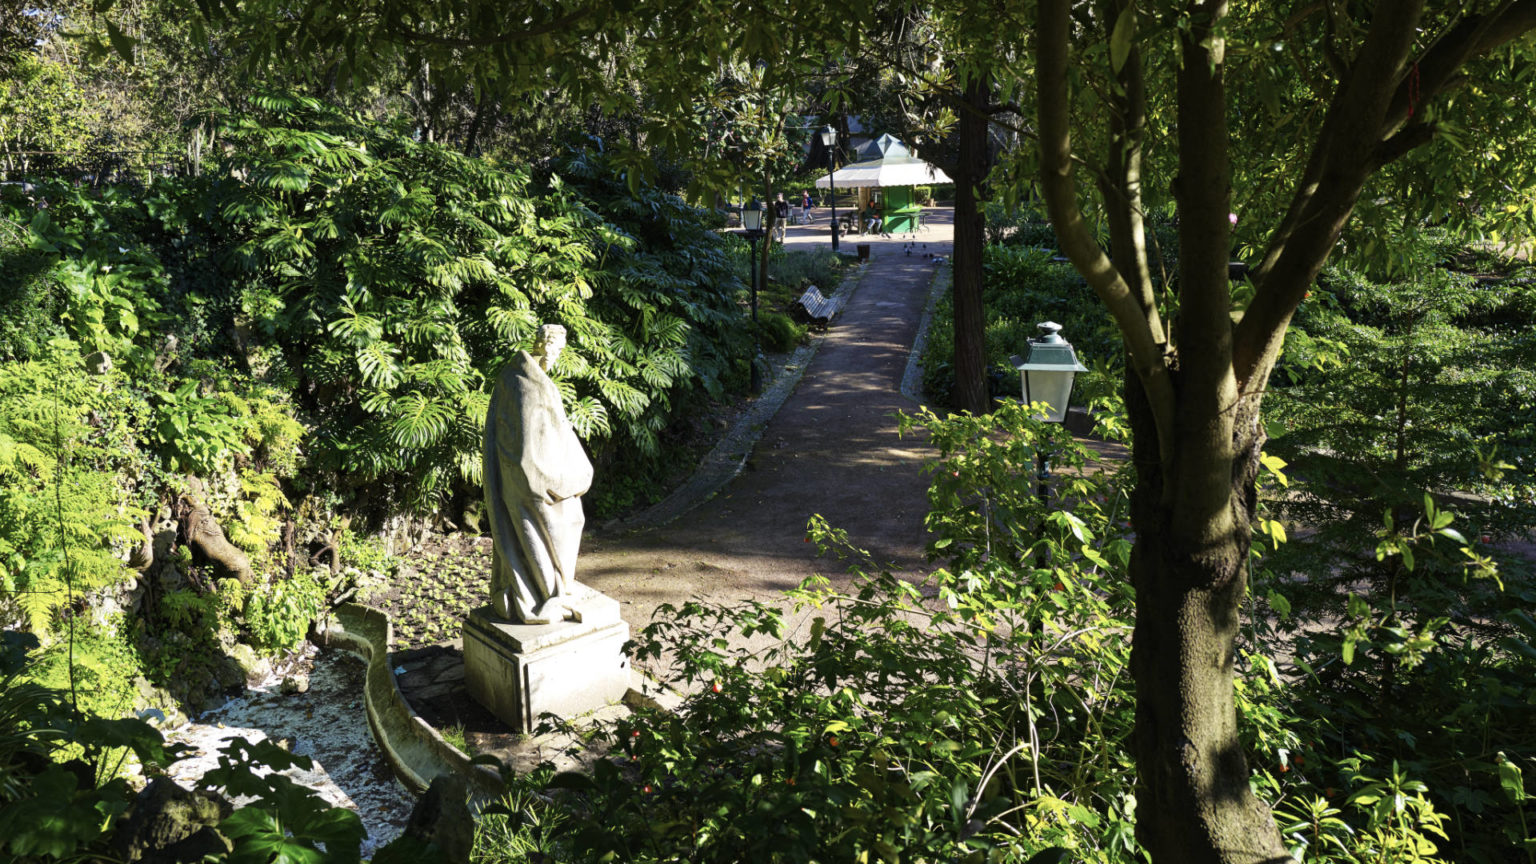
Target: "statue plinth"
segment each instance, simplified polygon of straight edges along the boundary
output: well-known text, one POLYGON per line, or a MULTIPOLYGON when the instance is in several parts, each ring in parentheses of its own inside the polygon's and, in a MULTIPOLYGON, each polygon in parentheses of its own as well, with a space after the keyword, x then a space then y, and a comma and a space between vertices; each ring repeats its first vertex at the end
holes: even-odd
POLYGON ((629 636, 629 625, 621 619, 618 601, 590 589, 578 589, 566 602, 576 619, 540 624, 519 624, 495 617, 489 605, 474 610, 465 618, 463 649, 467 687, 470 695, 511 727, 523 733, 533 732, 541 715, 548 712, 568 719, 622 700, 630 685, 630 665, 622 649, 629 636))

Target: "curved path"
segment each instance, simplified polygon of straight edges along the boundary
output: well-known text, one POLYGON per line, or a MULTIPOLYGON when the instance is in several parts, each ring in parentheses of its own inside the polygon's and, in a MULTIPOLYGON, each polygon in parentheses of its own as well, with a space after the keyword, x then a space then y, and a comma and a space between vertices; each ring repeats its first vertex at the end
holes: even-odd
MULTIPOLYGON (((929 257, 951 255, 952 210, 929 211, 926 229, 911 238, 842 237, 843 251, 852 253, 859 242, 871 244, 870 260, 797 387, 767 423, 743 471, 713 497, 668 524, 626 532, 589 531, 583 545, 577 578, 624 603, 624 616, 636 630, 648 623, 658 604, 698 600, 767 599, 817 573, 834 578, 844 570, 841 562, 817 557, 815 546, 805 541, 807 519, 815 513, 848 532, 851 542, 903 573, 922 572, 927 479, 920 469, 932 453, 918 437, 898 437, 895 412, 915 410, 916 404, 901 394, 902 380, 934 278, 943 267, 929 257)), ((828 246, 827 210, 818 209, 812 226, 792 226, 785 241, 790 249, 828 246)))

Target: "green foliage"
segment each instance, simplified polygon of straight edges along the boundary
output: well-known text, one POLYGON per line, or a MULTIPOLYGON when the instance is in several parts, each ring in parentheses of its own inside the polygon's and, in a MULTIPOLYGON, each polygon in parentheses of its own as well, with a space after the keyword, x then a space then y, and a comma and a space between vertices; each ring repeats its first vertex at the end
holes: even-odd
POLYGON ((114 464, 123 431, 112 419, 121 400, 121 378, 115 375, 87 376, 74 344, 64 341, 52 343, 45 359, 0 365, 0 594, 18 604, 34 633, 49 634, 58 611, 72 598, 121 583, 132 575, 112 551, 112 542, 124 544, 139 539, 133 521, 136 511, 117 506, 114 464))
MULTIPOLYGON (((145 769, 162 770, 184 754, 185 746, 166 744, 159 732, 140 719, 109 719, 73 709, 61 689, 29 683, 19 676, 37 642, 31 635, 4 632, 0 653, 0 824, 0 850, 20 861, 101 859, 116 826, 133 801, 137 790, 116 774, 124 754, 131 752, 145 769)), ((310 758, 292 755, 273 742, 250 743, 237 738, 222 748, 218 767, 203 776, 203 788, 222 789, 233 797, 254 799, 222 820, 218 830, 234 844, 229 862, 318 861, 357 862, 364 830, 356 812, 329 805, 316 793, 273 771, 313 768, 310 758)))
POLYGON ((5 174, 11 176, 24 175, 71 163, 71 155, 82 154, 90 138, 84 116, 86 103, 68 67, 28 53, 20 53, 7 67, 5 76, 0 79, 0 141, 4 141, 4 150, 0 151, 5 174))
MULTIPOLYGON (((985 316, 985 352, 991 396, 1022 398, 1019 375, 1007 361, 1011 355, 1027 353, 1027 341, 1039 335, 1037 324, 1051 320, 1063 325, 1062 335, 1072 343, 1079 358, 1093 372, 1077 377, 1072 401, 1078 405, 1119 396, 1122 374, 1123 354, 1116 325, 1072 266, 1054 261, 1049 248, 1008 245, 985 246, 983 256, 983 301, 985 316)), ((925 394, 937 405, 948 406, 954 383, 953 298, 943 297, 936 307, 923 360, 925 394)))
MULTIPOLYGON (((481 839, 482 860, 757 860, 795 861, 880 859, 1018 861, 1049 852, 1082 861, 1141 861, 1134 835, 1134 768, 1126 746, 1135 718, 1129 672, 1132 592, 1125 575, 1133 541, 1127 521, 1130 468, 1110 469, 1056 426, 1031 421, 1028 407, 1009 403, 986 417, 904 417, 904 432, 924 431, 940 456, 930 467, 929 552, 942 566, 920 585, 875 571, 841 532, 813 518, 807 539, 852 562, 854 577, 847 592, 818 577, 793 593, 799 629, 787 635, 782 607, 756 602, 721 605, 697 602, 664 611, 636 640, 635 658, 687 697, 676 711, 638 711, 628 720, 601 726, 590 743, 601 754, 589 774, 530 773, 512 782, 513 800, 481 839), (1049 499, 1042 501, 1033 465, 1039 452, 1050 456, 1049 499), (493 853, 488 836, 510 851, 493 853)), ((1239 730, 1256 789, 1274 808, 1291 849, 1307 861, 1432 860, 1445 849, 1452 819, 1424 776, 1431 763, 1391 760, 1391 742, 1340 722, 1351 704, 1319 700, 1307 666, 1299 679, 1285 678, 1265 653, 1247 651, 1236 683, 1239 730)), ((1493 723, 1530 724, 1518 683, 1527 672, 1505 666, 1444 697, 1463 706, 1415 715, 1453 735, 1487 735, 1493 723), (1502 701, 1468 700, 1473 692, 1502 701)), ((1463 792, 1518 832, 1515 810, 1494 814, 1491 797, 1513 789, 1524 758, 1509 754, 1502 769, 1492 763, 1463 792)), ((1272 484, 1281 482, 1281 462, 1267 457, 1272 484)), ((1438 652, 1425 655, 1415 674, 1438 662, 1438 652)))
MULTIPOLYGON (((1530 372, 1536 309, 1528 270, 1432 237, 1400 238, 1399 275, 1388 277, 1341 265, 1328 272, 1299 313, 1269 397, 1270 450, 1282 459, 1296 490, 1272 496, 1262 525, 1292 525, 1255 571, 1254 586, 1271 613, 1259 625, 1297 658, 1298 679, 1288 692, 1300 721, 1291 726, 1319 755, 1304 771, 1291 771, 1287 783, 1310 782, 1312 803, 1283 811, 1311 856, 1341 836, 1326 809, 1370 809, 1375 823, 1388 827, 1412 816, 1459 860, 1496 861, 1505 842, 1525 843, 1526 806, 1503 794, 1495 750, 1516 766, 1536 758, 1536 732, 1524 692, 1536 670, 1536 629, 1525 612, 1534 599, 1529 560, 1489 553, 1488 542, 1524 533, 1536 518, 1529 465, 1536 428, 1530 372), (1315 789, 1356 790, 1344 803, 1315 789), (1404 789, 1403 797, 1378 789, 1384 783, 1404 789)), ((1409 854, 1378 837, 1381 854, 1409 854)))
MULTIPOLYGON (((565 860, 877 860, 1019 860, 1047 847, 1064 846, 1079 860, 1129 860, 1133 849, 1128 755, 1111 744, 1129 732, 1127 585, 1109 577, 1110 557, 1125 555, 1124 482, 1097 474, 1061 480, 1053 511, 1038 501, 1033 477, 1013 470, 1011 461, 1048 446, 1063 466, 1084 467, 1088 455, 1053 427, 1028 422, 1022 406, 990 418, 904 420, 905 428, 926 427, 944 456, 934 467, 934 551, 950 563, 922 587, 870 569, 867 557, 847 545, 846 536, 815 518, 807 538, 852 560, 857 574, 847 594, 818 579, 793 593, 810 629, 785 639, 782 611, 773 605, 692 603, 664 613, 637 638, 636 659, 664 665, 664 681, 691 694, 676 712, 643 712, 599 732, 597 744, 611 755, 595 763, 592 775, 557 774, 546 783, 564 819, 520 834, 526 843, 565 860), (771 646, 758 652, 741 646, 767 636, 771 646), (998 524, 1017 519, 1022 529, 999 533, 998 524)), ((542 779, 522 778, 523 810, 550 813, 527 797, 542 779)))
POLYGON ((70 860, 93 846, 108 833, 114 820, 127 810, 135 792, 125 780, 113 775, 124 751, 132 751, 144 766, 165 766, 177 754, 175 748, 165 746, 159 732, 138 719, 105 719, 76 711, 66 699, 65 690, 29 682, 28 654, 39 646, 35 636, 7 631, 0 636, 0 770, 0 850, 21 860, 70 860))
POLYGON ((789 316, 783 313, 770 311, 760 311, 759 331, 760 343, 764 350, 779 353, 791 351, 801 343, 807 332, 807 328, 794 322, 789 316))
POLYGON ((253 744, 237 738, 222 748, 218 767, 204 775, 203 784, 209 788, 221 788, 234 797, 255 797, 260 800, 234 811, 220 823, 220 831, 234 843, 230 864, 262 864, 276 861, 357 863, 365 830, 357 814, 350 809, 329 806, 317 793, 280 774, 265 770, 280 771, 295 767, 310 771, 314 765, 308 757, 295 755, 268 740, 253 744))
POLYGON ((819 248, 811 250, 786 250, 781 244, 771 247, 769 258, 769 280, 766 293, 772 293, 776 284, 792 295, 782 300, 786 303, 798 296, 807 285, 816 285, 825 296, 831 296, 841 283, 846 260, 843 256, 826 248, 819 248))
POLYGON ((219 135, 233 146, 226 177, 201 189, 202 201, 176 197, 173 218, 195 223, 199 211, 218 214, 211 225, 193 225, 227 253, 240 294, 239 311, 259 339, 277 345, 317 421, 313 461, 356 484, 368 483, 372 507, 400 504, 429 510, 456 488, 478 484, 483 419, 493 375, 518 349, 528 347, 539 322, 563 323, 571 334, 557 371, 576 430, 599 455, 626 451, 642 463, 659 455, 659 437, 697 394, 719 395, 740 380, 739 317, 726 242, 705 230, 696 212, 673 197, 645 187, 630 195, 612 167, 598 157, 573 153, 537 182, 525 171, 506 171, 353 119, 312 99, 264 95, 255 114, 223 115, 219 135))
POLYGON ((612 328, 611 356, 594 357, 593 368, 605 380, 625 384, 643 396, 644 412, 615 412, 625 423, 618 429, 640 455, 654 459, 658 454, 659 434, 705 398, 719 398, 743 386, 747 343, 737 300, 744 271, 733 253, 736 243, 706 228, 700 211, 652 185, 629 183, 612 160, 602 156, 600 147, 569 151, 554 169, 607 223, 592 311, 612 328))
POLYGON ((327 590, 315 577, 315 570, 298 570, 291 577, 271 581, 257 587, 248 594, 245 601, 244 618, 256 646, 266 649, 284 651, 294 648, 305 636, 311 624, 320 614, 324 607, 327 590))

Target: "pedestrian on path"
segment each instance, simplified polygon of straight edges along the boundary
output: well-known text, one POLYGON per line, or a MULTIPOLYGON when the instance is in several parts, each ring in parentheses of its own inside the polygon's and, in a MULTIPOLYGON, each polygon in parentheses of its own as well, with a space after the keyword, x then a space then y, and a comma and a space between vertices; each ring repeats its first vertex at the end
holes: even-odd
POLYGON ((781 244, 784 240, 786 226, 789 222, 790 208, 783 192, 779 192, 773 204, 775 218, 773 229, 777 239, 781 244))

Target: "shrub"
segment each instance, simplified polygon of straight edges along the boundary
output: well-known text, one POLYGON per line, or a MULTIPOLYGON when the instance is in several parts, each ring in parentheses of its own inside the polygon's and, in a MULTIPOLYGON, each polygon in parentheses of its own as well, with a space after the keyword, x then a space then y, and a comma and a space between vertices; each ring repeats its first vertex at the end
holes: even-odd
POLYGON ((768 352, 781 353, 793 350, 803 339, 807 331, 806 327, 796 323, 785 313, 760 310, 759 332, 762 348, 768 352))
MULTIPOLYGON (((1118 400, 1123 350, 1114 323, 1098 299, 1069 264, 1052 262, 1052 253, 1044 248, 990 245, 984 248, 983 298, 985 321, 985 356, 989 370, 989 389, 993 397, 1022 398, 1019 376, 1009 361, 1010 356, 1027 354, 1028 340, 1038 335, 1038 323, 1051 320, 1063 325, 1062 335, 1072 343, 1079 358, 1093 372, 1079 376, 1074 386, 1073 402, 1086 405, 1096 400, 1118 400)), ((953 299, 946 296, 937 304, 923 358, 925 395, 938 406, 949 406, 953 384, 953 299)))
POLYGON ((874 569, 841 532, 813 518, 808 539, 851 560, 856 574, 849 593, 815 579, 792 596, 813 615, 808 632, 784 639, 782 611, 775 605, 690 603, 664 611, 636 640, 638 660, 661 664, 665 681, 691 694, 678 712, 644 712, 601 728, 593 743, 602 753, 591 776, 530 774, 514 782, 514 791, 532 813, 547 812, 535 795, 552 793, 560 821, 523 834, 524 841, 564 860, 860 860, 861 856, 929 860, 1017 860, 1054 844, 1088 859, 1132 855, 1128 760, 1111 742, 1127 734, 1131 714, 1126 683, 1128 585, 1108 575, 1124 563, 1125 482, 1098 472, 1063 475, 1050 511, 1036 495, 1034 477, 1012 468, 1046 446, 1062 468, 1085 469, 1087 454, 1054 426, 1030 422, 1018 406, 991 417, 942 421, 930 414, 902 421, 907 433, 924 424, 943 456, 933 468, 932 552, 948 563, 921 587, 874 569), (753 637, 774 637, 765 652, 742 647, 753 637))

